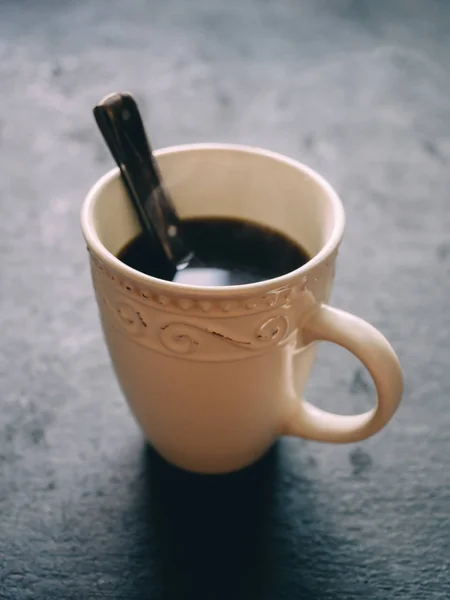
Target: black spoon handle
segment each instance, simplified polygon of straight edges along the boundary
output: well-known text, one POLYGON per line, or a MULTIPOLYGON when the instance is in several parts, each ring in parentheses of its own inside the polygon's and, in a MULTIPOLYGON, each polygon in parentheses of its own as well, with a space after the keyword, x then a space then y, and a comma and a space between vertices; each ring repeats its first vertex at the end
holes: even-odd
POLYGON ((174 268, 189 259, 190 253, 181 237, 180 221, 173 203, 162 182, 145 130, 137 105, 133 97, 127 93, 114 93, 103 99, 94 109, 94 115, 100 130, 119 168, 143 229, 152 235, 157 237, 166 257, 172 264, 174 268))

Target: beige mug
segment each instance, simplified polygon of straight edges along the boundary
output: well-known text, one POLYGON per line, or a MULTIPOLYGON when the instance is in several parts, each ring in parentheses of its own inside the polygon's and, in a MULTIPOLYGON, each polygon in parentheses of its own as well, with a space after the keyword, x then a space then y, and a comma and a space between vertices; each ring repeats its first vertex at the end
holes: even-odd
POLYGON ((384 336, 363 320, 328 305, 335 269, 336 254, 344 231, 344 210, 338 195, 320 175, 297 161, 265 150, 224 144, 198 144, 168 148, 154 153, 181 217, 219 216, 243 218, 276 228, 301 244, 312 258, 304 266, 284 276, 253 284, 213 288, 183 285, 150 277, 123 264, 115 256, 141 230, 116 168, 105 175, 90 189, 82 209, 82 229, 89 250, 93 283, 106 342, 120 386, 136 419, 150 443, 167 460, 184 469, 206 473, 234 471, 256 461, 281 434, 334 443, 356 442, 377 433, 391 418, 401 400, 403 381, 398 358, 384 336), (328 340, 349 350, 365 365, 374 381, 377 394, 377 406, 362 415, 344 416, 322 411, 301 397, 315 357, 316 341, 328 340))

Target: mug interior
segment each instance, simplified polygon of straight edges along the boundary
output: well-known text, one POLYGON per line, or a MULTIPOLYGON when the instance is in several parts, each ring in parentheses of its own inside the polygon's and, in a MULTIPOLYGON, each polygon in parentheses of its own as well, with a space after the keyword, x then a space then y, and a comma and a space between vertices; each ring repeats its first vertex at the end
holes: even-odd
MULTIPOLYGON (((291 159, 263 150, 236 146, 201 144, 164 149, 154 153, 164 181, 182 218, 216 216, 245 219, 274 228, 300 244, 314 262, 323 254, 332 251, 340 241, 344 225, 344 215, 341 203, 335 192, 325 180, 311 169, 291 159)), ((82 216, 82 226, 88 244, 95 249, 117 256, 120 250, 139 233, 140 228, 130 201, 122 184, 118 169, 114 169, 100 180, 92 189, 86 199, 82 216)))

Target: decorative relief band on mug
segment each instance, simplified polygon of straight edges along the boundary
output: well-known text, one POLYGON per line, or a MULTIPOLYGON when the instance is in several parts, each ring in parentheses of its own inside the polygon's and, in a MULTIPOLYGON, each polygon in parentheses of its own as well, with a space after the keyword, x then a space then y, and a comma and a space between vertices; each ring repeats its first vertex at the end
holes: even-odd
POLYGON ((240 331, 235 331, 230 328, 219 325, 212 327, 205 323, 201 325, 190 322, 172 322, 159 328, 159 340, 166 349, 176 354, 191 354, 200 351, 203 355, 205 350, 211 351, 212 342, 217 340, 218 344, 229 345, 235 350, 240 349, 248 352, 264 350, 268 347, 276 345, 284 341, 289 330, 289 321, 285 315, 276 315, 260 323, 251 334, 240 331), (204 347, 202 353, 202 344, 204 347))
POLYGON ((88 248, 90 254, 92 274, 95 286, 109 284, 126 297, 145 306, 149 306, 157 310, 179 314, 200 315, 223 318, 254 313, 266 312, 278 308, 288 308, 300 297, 306 292, 311 292, 318 302, 327 301, 327 288, 331 285, 334 275, 336 252, 324 262, 319 264, 306 275, 298 279, 295 284, 274 289, 267 291, 262 295, 237 298, 233 296, 217 298, 203 298, 171 296, 153 290, 148 286, 138 286, 134 281, 126 279, 102 263, 88 248))
POLYGON ((143 307, 132 302, 123 302, 119 296, 106 295, 101 287, 96 287, 95 290, 103 317, 103 323, 106 328, 111 326, 119 330, 133 342, 158 352, 198 360, 214 361, 219 360, 235 360, 263 352, 270 348, 283 343, 296 328, 296 322, 290 317, 286 308, 283 313, 275 312, 251 315, 247 318, 231 317, 227 320, 186 316, 163 315, 149 307, 143 307))

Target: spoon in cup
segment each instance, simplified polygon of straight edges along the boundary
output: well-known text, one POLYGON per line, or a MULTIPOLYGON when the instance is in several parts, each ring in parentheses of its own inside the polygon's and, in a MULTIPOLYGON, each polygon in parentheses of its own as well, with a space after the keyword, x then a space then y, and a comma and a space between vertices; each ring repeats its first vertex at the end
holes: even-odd
POLYGON ((164 186, 155 160, 151 148, 136 101, 129 93, 112 93, 101 100, 93 110, 96 121, 106 143, 121 173, 122 179, 148 242, 149 249, 155 256, 155 265, 158 269, 154 276, 168 280, 173 280, 178 270, 183 270, 193 258, 193 253, 186 244, 181 233, 181 222, 171 198, 164 186))

